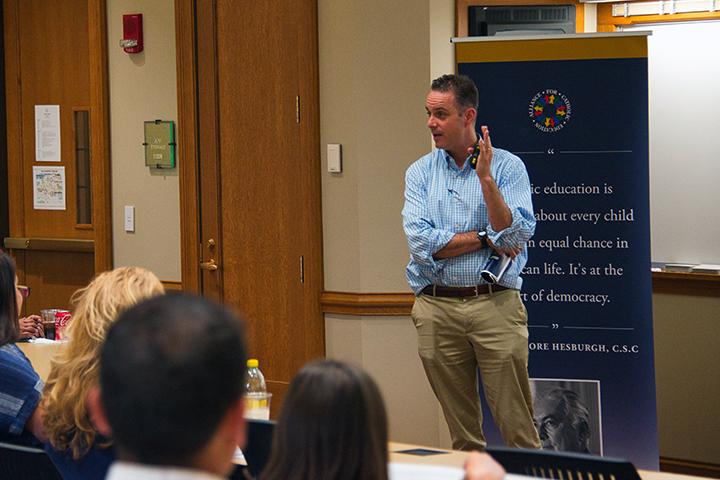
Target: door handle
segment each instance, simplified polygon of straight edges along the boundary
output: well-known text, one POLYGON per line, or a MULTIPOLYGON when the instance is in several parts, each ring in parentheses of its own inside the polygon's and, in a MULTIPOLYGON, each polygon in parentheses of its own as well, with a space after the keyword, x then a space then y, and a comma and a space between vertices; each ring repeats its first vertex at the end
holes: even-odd
POLYGON ((207 262, 202 262, 200 263, 200 267, 201 269, 213 272, 218 270, 219 266, 216 263, 214 259, 211 259, 207 262))

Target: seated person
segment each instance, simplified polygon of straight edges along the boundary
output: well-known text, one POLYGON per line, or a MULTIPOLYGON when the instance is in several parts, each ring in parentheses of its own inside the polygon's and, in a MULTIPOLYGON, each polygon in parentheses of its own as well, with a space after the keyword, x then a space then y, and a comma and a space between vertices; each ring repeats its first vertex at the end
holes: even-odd
POLYGON ((111 328, 101 349, 100 390, 90 396, 94 423, 108 436, 111 431, 118 458, 109 471, 107 480, 134 479, 217 479, 229 473, 236 446, 244 446, 246 425, 244 417, 244 390, 246 355, 242 322, 226 309, 201 298, 178 294, 170 294, 143 302, 124 312, 111 328))
MULTIPOLYGON (((266 468, 260 476, 263 480, 342 480, 346 479, 365 480, 388 480, 388 438, 385 406, 378 387, 367 373, 346 363, 330 360, 307 364, 291 382, 275 432, 272 452, 266 468)), ((486 454, 475 452, 469 456, 466 465, 466 479, 496 480, 504 477, 504 470, 486 454)))
POLYGON ((143 299, 164 294, 163 286, 156 276, 149 271, 138 267, 123 267, 99 274, 88 286, 77 291, 73 296, 72 302, 75 308, 65 334, 69 340, 53 361, 40 406, 47 438, 46 451, 64 479, 86 479, 103 478, 115 456, 109 439, 98 434, 90 421, 86 403, 88 392, 98 383, 100 347, 110 326, 117 318, 120 313, 143 299))
POLYGON ((20 329, 18 318, 23 302, 23 296, 18 286, 14 260, 7 254, 0 250, 0 399, 0 441, 28 445, 39 446, 37 439, 42 437, 42 423, 37 407, 40 400, 43 383, 24 354, 14 343, 20 337, 20 329))

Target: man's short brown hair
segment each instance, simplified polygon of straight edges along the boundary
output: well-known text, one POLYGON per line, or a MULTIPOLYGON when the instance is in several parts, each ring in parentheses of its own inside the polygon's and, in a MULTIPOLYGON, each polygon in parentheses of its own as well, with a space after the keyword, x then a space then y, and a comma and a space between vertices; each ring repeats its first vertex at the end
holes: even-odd
POLYGON ((468 77, 463 75, 445 74, 433 80, 431 86, 431 91, 448 92, 452 92, 461 111, 465 111, 468 107, 477 109, 479 101, 479 95, 478 90, 474 82, 468 77))

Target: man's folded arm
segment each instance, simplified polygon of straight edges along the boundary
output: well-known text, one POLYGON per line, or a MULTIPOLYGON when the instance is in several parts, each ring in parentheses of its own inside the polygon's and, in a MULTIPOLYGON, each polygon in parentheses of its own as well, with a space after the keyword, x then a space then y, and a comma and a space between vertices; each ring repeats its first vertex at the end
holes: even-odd
POLYGON ((478 239, 477 232, 473 231, 470 232, 456 233, 447 244, 432 256, 436 259, 441 259, 454 257, 476 251, 482 248, 482 242, 478 239))
POLYGON ((438 229, 429 218, 427 207, 427 193, 423 175, 416 164, 408 170, 406 177, 405 204, 402 212, 403 218, 403 227, 408 240, 408 245, 411 256, 416 263, 433 267, 435 269, 441 268, 441 264, 437 264, 433 256, 451 242, 455 233, 448 230, 438 229))
POLYGON ((426 219, 405 216, 404 228, 408 241, 408 245, 410 253, 414 261, 420 264, 437 267, 436 261, 447 257, 441 257, 435 256, 437 252, 440 252, 450 244, 456 234, 450 231, 434 228, 426 219))

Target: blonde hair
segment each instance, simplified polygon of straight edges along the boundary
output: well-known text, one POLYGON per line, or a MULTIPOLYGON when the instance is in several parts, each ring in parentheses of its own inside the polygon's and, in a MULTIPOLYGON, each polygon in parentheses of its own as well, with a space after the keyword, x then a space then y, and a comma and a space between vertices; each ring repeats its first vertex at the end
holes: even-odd
POLYGON ((78 290, 73 295, 71 301, 75 308, 66 331, 69 341, 53 360, 50 374, 46 383, 41 406, 44 410, 44 427, 49 441, 55 449, 63 451, 71 448, 73 459, 81 458, 95 443, 97 434, 90 420, 86 407, 86 397, 90 388, 98 384, 100 348, 111 325, 123 311, 144 299, 163 294, 164 288, 154 273, 139 267, 122 267, 98 275, 88 286, 78 290))

